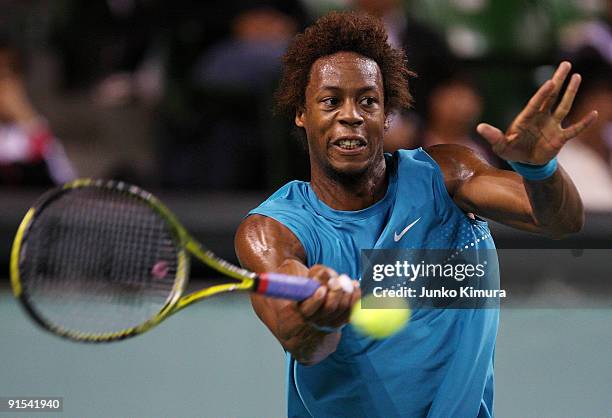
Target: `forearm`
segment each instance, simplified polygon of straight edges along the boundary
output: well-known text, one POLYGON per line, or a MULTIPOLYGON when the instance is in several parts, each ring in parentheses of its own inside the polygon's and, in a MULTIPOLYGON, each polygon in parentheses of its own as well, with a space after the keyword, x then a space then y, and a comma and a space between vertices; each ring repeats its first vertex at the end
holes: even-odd
POLYGON ((335 351, 341 338, 341 332, 324 332, 316 329, 308 324, 304 323, 295 326, 294 331, 295 333, 293 337, 281 343, 286 351, 290 352, 295 359, 299 362, 306 365, 314 365, 322 361, 335 351))
POLYGON ((518 197, 518 205, 507 206, 509 211, 514 211, 513 206, 517 206, 520 214, 524 207, 529 218, 524 229, 535 230, 555 238, 560 238, 567 234, 577 232, 582 228, 584 221, 583 207, 578 193, 570 178, 561 167, 557 167, 556 157, 568 141, 574 140, 598 118, 597 111, 592 111, 573 124, 564 127, 563 121, 570 112, 581 82, 581 76, 575 73, 568 78, 572 65, 568 62, 562 62, 550 79, 545 82, 531 98, 525 107, 517 116, 505 132, 493 126, 483 123, 477 125, 477 130, 489 143, 496 155, 507 161, 521 177, 527 197, 518 197), (564 84, 566 89, 561 95, 564 84))
POLYGON ((324 332, 316 328, 327 327, 335 328, 348 323, 351 308, 361 295, 357 283, 353 281, 351 290, 343 288, 336 272, 324 265, 315 265, 308 268, 305 264, 305 251, 295 236, 285 227, 273 219, 257 215, 253 215, 245 220, 238 229, 236 237, 236 253, 242 265, 255 272, 272 271, 297 276, 308 277, 318 281, 321 285, 313 295, 299 303, 292 301, 276 299, 253 294, 251 300, 255 312, 287 351, 291 353, 300 363, 311 365, 318 363, 335 351, 341 336, 340 332, 324 332))
POLYGON ((467 213, 473 213, 515 228, 531 232, 545 234, 554 238, 560 238, 568 234, 578 232, 581 228, 584 221, 582 202, 573 182, 560 166, 549 176, 543 180, 530 181, 524 178, 520 173, 497 169, 488 165, 472 151, 464 147, 450 146, 440 146, 427 149, 443 170, 446 187, 457 205, 467 213))
POLYGON ((331 333, 320 331, 305 321, 293 302, 273 300, 253 295, 252 300, 253 306, 258 316, 271 331, 283 347, 287 351, 302 364, 313 365, 323 360, 335 351, 341 336, 340 332, 331 333))
POLYGON ((544 180, 534 181, 523 179, 526 191, 531 205, 534 222, 542 232, 556 239, 562 238, 566 235, 580 231, 584 223, 584 212, 582 202, 576 188, 567 173, 559 166, 555 173, 549 178, 544 180))

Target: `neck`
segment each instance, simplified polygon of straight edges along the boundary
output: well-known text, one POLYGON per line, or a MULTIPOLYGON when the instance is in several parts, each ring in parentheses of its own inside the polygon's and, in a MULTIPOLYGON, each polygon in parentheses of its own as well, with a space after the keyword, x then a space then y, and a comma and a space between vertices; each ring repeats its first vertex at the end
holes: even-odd
POLYGON ((344 177, 338 176, 334 178, 320 169, 312 169, 311 187, 319 199, 328 206, 336 210, 354 211, 364 209, 372 205, 383 198, 387 190, 388 182, 385 159, 381 158, 379 163, 375 164, 362 174, 349 177, 344 177))

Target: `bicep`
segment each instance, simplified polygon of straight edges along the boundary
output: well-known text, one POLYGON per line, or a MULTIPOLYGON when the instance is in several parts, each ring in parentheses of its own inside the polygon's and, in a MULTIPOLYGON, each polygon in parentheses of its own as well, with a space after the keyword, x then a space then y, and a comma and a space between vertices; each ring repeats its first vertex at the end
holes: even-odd
MULTIPOLYGON (((305 252, 300 242, 289 229, 274 219, 260 215, 252 215, 245 219, 239 227, 235 237, 235 250, 241 266, 257 273, 270 271, 305 276, 309 270, 305 265, 306 259, 305 252)), ((278 323, 280 316, 293 311, 290 307, 294 302, 281 299, 275 299, 259 295, 251 294, 251 301, 255 312, 277 338, 281 339, 278 323)))
POLYGON ((459 185, 454 194, 453 198, 457 205, 465 211, 474 213, 484 218, 490 219, 503 224, 530 232, 540 232, 540 228, 536 225, 527 193, 524 186, 522 178, 513 172, 493 168, 475 175, 459 185))
POLYGON ((466 147, 453 145, 442 145, 429 148, 428 152, 436 161, 442 170, 446 187, 454 202, 464 211, 513 227, 532 232, 539 232, 540 228, 536 224, 531 206, 522 178, 513 172, 492 167, 472 150, 466 147))
POLYGON ((243 221, 236 232, 235 241, 235 251, 241 265, 246 268, 255 272, 260 273, 267 271, 275 271, 286 259, 293 259, 305 263, 306 259, 305 252, 299 240, 288 228, 272 218, 261 215, 251 215, 243 221))

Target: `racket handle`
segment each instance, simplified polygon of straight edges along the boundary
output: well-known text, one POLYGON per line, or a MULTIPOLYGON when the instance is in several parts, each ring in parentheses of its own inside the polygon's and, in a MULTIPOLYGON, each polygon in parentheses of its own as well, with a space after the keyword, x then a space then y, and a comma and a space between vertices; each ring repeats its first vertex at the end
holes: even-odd
POLYGON ((298 276, 294 276, 276 273, 263 273, 258 276, 258 281, 255 290, 256 293, 268 296, 293 300, 298 301, 304 300, 313 295, 316 290, 321 286, 318 281, 298 276))

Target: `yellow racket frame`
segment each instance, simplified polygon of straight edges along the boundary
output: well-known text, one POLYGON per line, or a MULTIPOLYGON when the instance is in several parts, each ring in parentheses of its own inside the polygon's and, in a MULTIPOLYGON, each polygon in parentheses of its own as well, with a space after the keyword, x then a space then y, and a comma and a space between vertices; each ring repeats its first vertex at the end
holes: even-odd
POLYGON ((34 206, 28 210, 19 227, 11 250, 10 271, 13 294, 22 304, 35 321, 46 329, 60 336, 83 342, 107 342, 119 340, 141 334, 149 330, 171 315, 193 303, 217 294, 236 291, 248 291, 254 288, 257 275, 253 273, 222 260, 192 237, 167 207, 153 195, 136 186, 122 182, 91 179, 84 178, 73 181, 49 192, 34 206), (177 243, 177 270, 172 290, 164 305, 156 315, 139 325, 116 332, 100 333, 88 333, 65 329, 49 322, 32 308, 23 289, 20 271, 22 247, 30 226, 44 205, 67 191, 85 187, 94 187, 118 190, 137 197, 148 204, 165 220, 177 243), (187 252, 222 274, 237 280, 237 282, 214 285, 183 296, 188 282, 190 260, 187 252))

